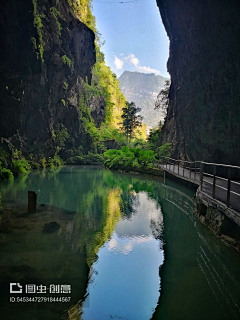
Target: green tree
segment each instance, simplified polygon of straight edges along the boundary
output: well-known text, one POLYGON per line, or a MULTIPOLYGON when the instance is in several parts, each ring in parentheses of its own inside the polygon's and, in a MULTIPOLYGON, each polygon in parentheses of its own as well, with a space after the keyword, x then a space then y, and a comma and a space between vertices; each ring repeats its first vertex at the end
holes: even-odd
POLYGON ((167 113, 167 111, 169 104, 169 96, 170 84, 170 80, 166 80, 165 83, 164 87, 159 93, 157 97, 157 99, 155 103, 155 108, 153 109, 161 109, 162 112, 165 117, 166 117, 167 113))
POLYGON ((120 128, 124 131, 129 142, 133 136, 134 130, 141 127, 142 125, 142 123, 143 117, 137 114, 138 113, 141 111, 141 108, 136 107, 135 103, 134 102, 128 103, 130 102, 126 102, 126 106, 123 108, 122 109, 123 114, 122 112, 121 118, 124 120, 120 123, 121 127, 120 128))
POLYGON ((158 157, 163 159, 171 156, 171 143, 165 143, 165 144, 161 146, 158 149, 157 147, 157 151, 158 157))
POLYGON ((159 147, 160 141, 160 137, 161 129, 159 128, 153 128, 152 130, 151 128, 149 134, 148 139, 149 149, 154 150, 154 151, 159 147))

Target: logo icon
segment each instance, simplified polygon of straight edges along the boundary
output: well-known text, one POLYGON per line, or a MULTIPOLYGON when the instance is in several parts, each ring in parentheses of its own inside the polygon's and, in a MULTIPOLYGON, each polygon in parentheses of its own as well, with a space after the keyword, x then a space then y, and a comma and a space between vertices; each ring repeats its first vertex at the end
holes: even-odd
POLYGON ((10 283, 10 293, 22 293, 22 285, 21 287, 20 283, 10 283))

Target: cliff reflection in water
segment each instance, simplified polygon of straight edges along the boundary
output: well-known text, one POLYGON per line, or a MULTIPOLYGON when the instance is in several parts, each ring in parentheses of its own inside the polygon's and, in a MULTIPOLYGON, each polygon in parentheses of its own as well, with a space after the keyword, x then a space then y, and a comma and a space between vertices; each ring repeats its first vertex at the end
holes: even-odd
POLYGON ((168 180, 164 185, 159 178, 113 172, 97 167, 63 167, 58 171, 36 171, 27 176, 15 180, 12 184, 7 182, 0 183, 1 203, 0 241, 1 251, 0 277, 1 281, 1 315, 6 318, 17 319, 59 319, 63 317, 70 320, 88 319, 92 316, 96 320, 120 317, 124 319, 186 319, 239 319, 240 294, 239 257, 225 246, 203 226, 193 216, 193 192, 168 180), (71 284, 72 288, 71 299, 69 303, 42 304, 32 303, 30 308, 15 304, 13 308, 9 301, 9 282, 31 283, 47 285, 51 283, 71 284), (34 190, 38 195, 38 213, 27 215, 27 190, 34 190), (44 226, 55 221, 59 227, 44 233, 44 226))
POLYGON ((239 255, 235 251, 228 248, 205 227, 197 221, 193 213, 194 203, 189 190, 181 190, 178 185, 169 181, 161 186, 160 196, 159 200, 162 206, 164 218, 164 239, 166 243, 164 247, 165 258, 165 262, 160 271, 162 282, 161 293, 158 305, 152 319, 166 319, 177 320, 181 317, 185 319, 240 319, 240 279, 239 270, 240 262, 239 255))
MULTIPOLYGON (((72 305, 76 304, 80 306, 85 294, 89 273, 93 263, 97 260, 100 248, 106 243, 113 233, 116 224, 122 216, 125 221, 131 220, 131 215, 135 215, 138 204, 138 197, 132 186, 138 184, 145 188, 139 178, 117 174, 102 169, 90 167, 66 167, 56 171, 47 170, 41 171, 35 171, 26 176, 18 178, 12 183, 4 182, 0 184, 2 203, 0 234, 0 244, 2 249, 0 270, 1 286, 1 314, 12 319, 30 318, 39 319, 45 318, 50 319, 59 319, 63 311, 72 305), (70 303, 40 304, 31 303, 31 308, 24 308, 19 304, 13 308, 9 301, 9 282, 20 283, 24 285, 30 282, 37 285, 42 284, 48 286, 52 283, 61 284, 70 284, 72 288, 70 303), (28 190, 34 190, 38 195, 38 212, 34 214, 27 214, 27 196, 28 190), (57 229, 49 229, 53 222, 57 229)), ((73 319, 73 313, 68 311, 69 317, 73 319)), ((73 311, 78 319, 78 310, 73 311)), ((156 284, 158 294, 159 280, 156 284)), ((146 184, 153 184, 146 179, 146 184)), ((123 245, 126 251, 128 246, 123 245)))
POLYGON ((113 233, 108 241, 102 246, 98 252, 98 260, 92 267, 92 275, 90 279, 87 291, 88 297, 83 305, 83 309, 82 319, 107 319, 111 317, 117 317, 123 319, 150 319, 158 301, 160 281, 159 276, 159 268, 163 261, 163 256, 162 243, 158 236, 156 240, 150 226, 158 226, 159 232, 163 222, 162 212, 154 200, 149 199, 147 192, 142 191, 137 194, 132 192, 133 200, 128 202, 134 205, 129 209, 135 213, 131 215, 127 214, 116 223, 113 233))

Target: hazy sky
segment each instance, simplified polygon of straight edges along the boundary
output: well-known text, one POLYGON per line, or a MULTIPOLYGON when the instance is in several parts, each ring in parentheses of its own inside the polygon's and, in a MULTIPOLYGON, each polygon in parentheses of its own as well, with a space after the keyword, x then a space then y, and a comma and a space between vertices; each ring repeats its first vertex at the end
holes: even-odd
POLYGON ((105 44, 101 49, 105 55, 106 64, 110 67, 113 72, 120 76, 125 70, 149 73, 154 73, 165 77, 169 77, 166 66, 169 52, 169 42, 161 20, 160 14, 155 0, 93 0, 93 13, 96 18, 97 29, 102 35, 102 40, 105 40, 105 44))

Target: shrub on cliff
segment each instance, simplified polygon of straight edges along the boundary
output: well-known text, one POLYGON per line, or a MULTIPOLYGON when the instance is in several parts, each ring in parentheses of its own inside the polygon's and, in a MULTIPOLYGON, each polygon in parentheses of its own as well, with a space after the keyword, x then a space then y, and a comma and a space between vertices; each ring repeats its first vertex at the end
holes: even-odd
POLYGON ((31 165, 30 164, 22 155, 17 149, 13 149, 12 153, 12 157, 13 171, 15 174, 25 174, 31 169, 31 165))
POLYGON ((54 167, 59 167, 63 164, 63 160, 58 156, 56 154, 53 158, 49 157, 47 162, 46 163, 46 167, 48 167, 52 169, 56 168, 54 167))
POLYGON ((13 159, 12 161, 13 165, 13 169, 16 174, 26 174, 31 168, 31 167, 28 161, 24 158, 20 159, 13 159))
POLYGON ((45 157, 39 160, 40 167, 45 168, 46 166, 46 161, 45 157))
POLYGON ((12 174, 11 170, 7 169, 2 167, 2 163, 0 160, 0 179, 5 180, 12 180, 14 179, 13 172, 12 174))

